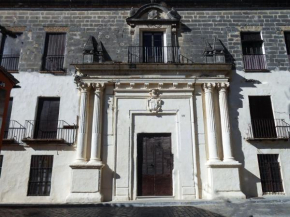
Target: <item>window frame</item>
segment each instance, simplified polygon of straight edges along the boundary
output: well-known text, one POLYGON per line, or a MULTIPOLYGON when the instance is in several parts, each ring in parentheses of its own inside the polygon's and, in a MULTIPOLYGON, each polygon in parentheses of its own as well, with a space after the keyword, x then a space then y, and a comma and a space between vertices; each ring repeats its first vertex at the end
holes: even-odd
POLYGON ((54 155, 31 155, 31 160, 29 178, 28 183, 27 196, 50 196, 51 191, 52 177, 53 163, 54 159, 54 155), (44 167, 44 163, 41 164, 40 160, 45 160, 45 158, 49 159, 51 164, 51 167, 44 167), (38 167, 32 167, 33 163, 35 157, 35 161, 39 160, 37 163, 38 167), (40 181, 34 181, 34 178, 41 179, 43 179, 40 181), (33 173, 36 171, 37 176, 33 176, 33 173), (36 187, 32 185, 36 183, 36 187), (40 163, 42 167, 39 167, 40 163), (45 174, 46 176, 44 181, 44 178, 45 174), (41 185, 45 184, 44 187, 41 185), (38 189, 42 188, 42 190, 38 189))

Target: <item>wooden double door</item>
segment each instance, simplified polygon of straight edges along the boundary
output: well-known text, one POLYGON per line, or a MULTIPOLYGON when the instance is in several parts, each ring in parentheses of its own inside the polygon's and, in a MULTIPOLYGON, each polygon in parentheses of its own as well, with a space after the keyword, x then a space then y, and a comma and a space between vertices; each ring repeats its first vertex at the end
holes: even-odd
POLYGON ((172 181, 173 159, 173 155, 171 149, 171 134, 150 134, 142 133, 137 136, 137 176, 137 196, 172 196, 172 181))

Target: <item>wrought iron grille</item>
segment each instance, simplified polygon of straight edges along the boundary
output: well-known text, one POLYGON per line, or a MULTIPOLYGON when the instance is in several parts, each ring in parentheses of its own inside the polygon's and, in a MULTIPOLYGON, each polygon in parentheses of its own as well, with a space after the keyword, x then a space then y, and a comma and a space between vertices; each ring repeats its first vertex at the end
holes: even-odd
POLYGON ((280 169, 280 166, 278 160, 278 154, 258 154, 258 160, 260 172, 261 181, 262 185, 262 189, 264 193, 271 192, 284 192, 283 187, 280 169))
POLYGON ((63 64, 64 66, 64 55, 48 55, 44 57, 43 62, 43 70, 48 71, 64 71, 63 64))
POLYGON ((40 120, 27 120, 25 124, 26 132, 26 133, 25 137, 28 138, 33 139, 54 140, 63 140, 63 142, 69 145, 70 145, 74 143, 76 138, 77 126, 75 125, 70 125, 66 122, 62 120, 53 121, 47 120, 44 121, 40 120))
POLYGON ((22 139, 24 138, 25 132, 25 127, 20 124, 19 122, 12 120, 10 120, 10 122, 8 124, 9 127, 8 128, 4 130, 4 139, 11 139, 16 143, 22 143, 22 139))
POLYGON ((8 71, 18 71, 19 59, 20 56, 18 55, 0 55, 1 66, 3 67, 8 71))
POLYGON ((243 55, 244 69, 247 70, 267 70, 266 56, 263 54, 249 54, 247 55, 243 55))
POLYGON ((248 132, 246 138, 249 139, 266 139, 264 138, 273 139, 277 138, 280 139, 289 139, 290 137, 290 125, 287 123, 282 119, 252 119, 252 123, 250 124, 249 125, 248 132))
POLYGON ((50 195, 51 185, 51 179, 53 163, 53 156, 51 155, 33 155, 31 158, 31 162, 30 175, 28 189, 28 196, 48 196, 50 195))
POLYGON ((128 49, 128 62, 131 63, 192 63, 194 62, 180 54, 180 47, 176 46, 164 46, 156 47, 134 46, 129 46, 128 49))
POLYGON ((3 159, 3 155, 0 155, 0 178, 1 176, 2 169, 3 159))

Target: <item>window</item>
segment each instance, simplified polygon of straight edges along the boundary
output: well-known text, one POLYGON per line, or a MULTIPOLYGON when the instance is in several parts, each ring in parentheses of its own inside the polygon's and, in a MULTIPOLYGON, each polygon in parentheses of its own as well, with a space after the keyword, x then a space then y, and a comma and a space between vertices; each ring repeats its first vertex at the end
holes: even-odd
POLYGON ((3 67, 8 71, 18 71, 18 69, 20 53, 22 45, 22 34, 20 33, 15 33, 15 37, 4 35, 3 35, 1 43, 0 62, 2 67, 3 67))
POLYGON ((284 192, 283 187, 281 175, 280 170, 280 166, 278 160, 278 154, 258 154, 258 159, 260 174, 262 186, 262 189, 264 193, 269 192, 284 192))
POLYGON ((53 156, 51 155, 35 155, 31 157, 31 163, 30 174, 28 190, 28 196, 49 196, 50 194, 51 185, 51 181, 53 162, 53 156))
POLYGON ((285 32, 285 39, 287 52, 288 58, 290 62, 290 32, 285 32))
POLYGON ((143 62, 154 63, 160 63, 164 62, 164 55, 163 36, 163 32, 144 32, 143 35, 143 62))
POLYGON ((43 61, 42 70, 47 71, 64 71, 63 67, 64 63, 65 43, 66 34, 64 33, 47 33, 46 37, 44 54, 43 59, 43 61))
POLYGON ((3 155, 0 155, 0 179, 1 177, 2 168, 3 160, 3 155))
POLYGON ((10 136, 8 136, 9 132, 10 121, 12 109, 13 99, 14 98, 10 98, 8 106, 7 114, 6 118, 6 122, 4 132, 4 137, 2 137, 6 139, 10 136))
POLYGON ((254 138, 277 138, 274 116, 273 117, 272 105, 270 96, 249 96, 250 112, 251 116, 252 128, 254 138))
POLYGON ((56 139, 57 135, 58 124, 59 108, 60 98, 39 98, 38 105, 37 117, 35 121, 34 138, 37 139, 56 139))
POLYGON ((241 33, 243 57, 244 66, 245 70, 252 70, 256 71, 265 70, 267 69, 265 56, 263 52, 263 41, 260 33, 256 33, 250 32, 252 33, 241 33))

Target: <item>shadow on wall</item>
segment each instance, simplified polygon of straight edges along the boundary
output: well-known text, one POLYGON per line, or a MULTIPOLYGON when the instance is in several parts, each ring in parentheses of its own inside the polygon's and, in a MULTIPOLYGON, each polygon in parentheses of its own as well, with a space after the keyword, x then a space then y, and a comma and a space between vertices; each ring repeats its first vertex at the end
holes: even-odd
MULTIPOLYGON (((250 88, 254 90, 256 87, 257 81, 253 82, 252 81, 248 81, 243 77, 236 72, 234 69, 231 74, 231 83, 229 93, 229 109, 231 120, 232 144, 232 148, 235 159, 242 164, 240 171, 241 190, 245 193, 247 197, 257 197, 258 195, 257 183, 259 183, 260 179, 245 168, 245 158, 243 148, 242 150, 243 138, 247 129, 240 129, 239 122, 244 120, 239 119, 244 115, 239 112, 244 109, 245 109, 249 112, 249 108, 244 108, 243 101, 246 97, 242 94, 243 88, 250 88)), ((258 167, 258 163, 256 161, 257 165, 258 167)))

